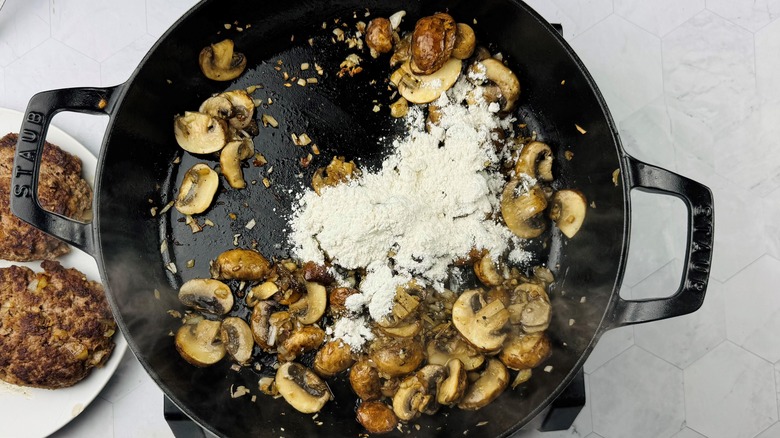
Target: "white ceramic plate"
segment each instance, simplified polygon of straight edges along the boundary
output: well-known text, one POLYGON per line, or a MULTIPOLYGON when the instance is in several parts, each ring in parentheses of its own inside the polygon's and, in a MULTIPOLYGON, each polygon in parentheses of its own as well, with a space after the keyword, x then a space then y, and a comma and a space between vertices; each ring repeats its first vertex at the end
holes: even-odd
MULTIPOLYGON (((50 390, 20 387, 0 381, 0 437, 44 437, 56 431, 74 418, 98 395, 115 371, 127 347, 126 341, 118 330, 115 338, 116 346, 109 360, 103 367, 94 369, 84 380, 69 388, 50 390)), ((80 158, 83 164, 83 176, 94 188, 94 181, 97 159, 91 152, 69 135, 54 126, 50 126, 47 135, 47 141, 80 158)), ((64 267, 78 269, 91 280, 101 281, 96 261, 89 255, 73 247, 70 253, 58 259, 64 267)), ((10 132, 19 132, 24 115, 17 111, 0 108, 0 137, 10 132)), ((0 267, 6 267, 12 264, 26 266, 37 272, 41 271, 40 262, 11 262, 0 259, 0 267)))

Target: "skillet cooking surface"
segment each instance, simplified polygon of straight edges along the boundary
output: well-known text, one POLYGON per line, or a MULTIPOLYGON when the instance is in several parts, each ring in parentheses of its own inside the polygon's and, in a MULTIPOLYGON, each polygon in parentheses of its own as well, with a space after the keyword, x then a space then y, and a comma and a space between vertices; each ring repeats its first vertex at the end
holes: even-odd
MULTIPOLYGON (((117 317, 136 356, 175 403, 198 422, 221 434, 264 436, 326 434, 356 435, 363 430, 353 417, 356 399, 345 382, 330 381, 335 397, 314 420, 291 409, 283 399, 274 400, 257 392, 257 379, 272 372, 265 362, 260 372, 249 366, 235 373, 227 360, 208 368, 198 369, 181 360, 169 336, 181 323, 166 312, 171 309, 183 310, 176 297, 177 288, 188 279, 208 276, 208 262, 237 241, 240 248, 254 245, 267 257, 286 257, 286 218, 297 195, 308 185, 315 168, 326 165, 333 155, 343 155, 365 169, 374 169, 388 152, 388 142, 403 126, 388 115, 387 56, 375 60, 361 52, 363 72, 354 77, 335 78, 338 66, 351 51, 344 43, 330 44, 335 17, 343 18, 354 29, 353 22, 407 10, 402 29, 409 30, 418 17, 446 9, 459 21, 478 20, 474 27, 479 41, 494 43, 490 49, 503 52, 524 87, 517 119, 556 149, 556 176, 562 187, 579 188, 594 205, 576 240, 564 241, 555 231, 537 242, 536 257, 549 265, 557 277, 552 291, 553 319, 548 333, 554 345, 548 373, 538 368, 528 383, 507 392, 486 408, 475 412, 443 409, 438 415, 413 421, 428 435, 453 436, 486 421, 478 430, 480 435, 497 436, 528 421, 556 396, 582 364, 599 334, 600 324, 621 276, 626 236, 626 195, 611 181, 622 152, 601 99, 573 54, 560 41, 552 28, 522 6, 509 2, 492 4, 419 2, 401 2, 391 9, 374 2, 357 6, 350 1, 258 5, 205 3, 186 16, 166 34, 128 82, 123 101, 112 120, 102 153, 99 179, 99 254, 117 317), (248 189, 230 190, 224 181, 215 205, 202 215, 217 224, 194 235, 178 212, 151 216, 150 207, 161 207, 174 198, 184 171, 197 162, 218 163, 208 157, 194 157, 179 150, 173 136, 172 115, 195 109, 212 93, 262 84, 253 97, 274 102, 257 109, 278 119, 279 128, 261 128, 254 147, 268 159, 267 166, 245 168, 248 189), (227 37, 234 39, 237 50, 246 54, 251 66, 235 83, 214 83, 202 76, 196 62, 200 48, 227 37), (323 153, 305 170, 298 163, 311 149, 293 145, 290 134, 306 132, 323 153), (290 76, 319 78, 319 84, 282 86, 285 70, 290 76), (258 399, 230 397, 230 386, 248 388, 258 399), (299 69, 303 62, 322 65, 325 75, 299 69), (175 274, 163 268, 171 261, 178 267, 175 274), (563 159, 565 150, 574 151, 574 160, 563 159), (587 128, 587 135, 579 134, 574 124, 587 128), (253 218, 258 224, 250 230, 244 227, 253 218), (266 176, 272 181, 268 189, 260 182, 266 176), (371 111, 376 103, 382 106, 378 113, 371 111), (193 268, 185 268, 188 260, 195 260, 193 268), (368 6, 371 17, 362 16, 368 6), (229 31, 223 23, 235 23, 229 31), (169 250, 159 251, 163 241, 169 250)), ((236 309, 233 314, 245 315, 246 310, 236 309)))

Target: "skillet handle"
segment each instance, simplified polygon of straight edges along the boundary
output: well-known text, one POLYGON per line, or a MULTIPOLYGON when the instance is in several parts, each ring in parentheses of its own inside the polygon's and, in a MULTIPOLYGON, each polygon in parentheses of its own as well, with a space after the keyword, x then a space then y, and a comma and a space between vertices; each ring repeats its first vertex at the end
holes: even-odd
POLYGON ((657 299, 635 300, 625 300, 619 297, 613 311, 611 328, 632 324, 653 321, 687 314, 696 311, 703 303, 710 273, 714 233, 714 208, 712 192, 706 186, 687 178, 664 169, 645 163, 626 155, 625 160, 625 178, 630 187, 645 191, 675 196, 683 200, 687 208, 688 216, 688 234, 683 276, 676 292, 670 297, 657 299))
POLYGON ((94 230, 91 224, 78 221, 44 210, 37 197, 41 162, 47 130, 53 116, 62 111, 70 111, 97 115, 102 114, 110 115, 114 107, 119 86, 107 88, 75 88, 46 91, 34 95, 28 105, 21 128, 17 144, 11 183, 11 196, 10 205, 12 213, 24 221, 94 256, 94 230))

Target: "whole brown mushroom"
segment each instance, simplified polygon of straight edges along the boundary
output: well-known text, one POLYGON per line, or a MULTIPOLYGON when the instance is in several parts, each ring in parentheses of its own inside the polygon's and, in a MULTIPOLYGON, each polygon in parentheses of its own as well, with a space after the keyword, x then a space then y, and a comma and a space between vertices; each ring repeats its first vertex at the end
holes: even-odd
POLYGON ((393 31, 391 23, 387 18, 381 17, 377 17, 370 21, 366 29, 366 34, 365 41, 372 53, 382 54, 390 52, 393 48, 393 31))

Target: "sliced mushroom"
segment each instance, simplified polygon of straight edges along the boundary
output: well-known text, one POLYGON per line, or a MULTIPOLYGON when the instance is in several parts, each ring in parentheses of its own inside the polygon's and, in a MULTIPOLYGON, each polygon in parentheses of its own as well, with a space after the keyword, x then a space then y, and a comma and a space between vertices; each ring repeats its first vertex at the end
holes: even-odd
POLYGON ((226 122, 222 120, 203 113, 187 111, 183 116, 176 116, 174 119, 174 132, 178 145, 183 149, 191 153, 198 154, 206 154, 216 152, 222 149, 227 143, 229 136, 226 122))
POLYGON ((376 57, 381 54, 390 52, 393 48, 393 28, 389 19, 382 17, 378 17, 371 20, 368 24, 366 31, 365 41, 371 52, 372 56, 376 57))
POLYGON ((467 343, 461 340, 460 336, 456 334, 455 336, 447 337, 443 339, 435 338, 428 342, 426 349, 429 363, 441 365, 446 365, 450 360, 455 359, 459 360, 463 364, 466 371, 470 371, 479 368, 484 362, 484 356, 467 343))
POLYGON ((309 351, 313 351, 320 347, 324 341, 325 333, 321 328, 315 325, 306 325, 292 331, 280 344, 278 348, 278 353, 280 361, 292 361, 302 354, 309 351))
POLYGON ((215 118, 226 120, 233 116, 233 106, 229 99, 223 94, 217 94, 205 100, 201 105, 198 110, 200 113, 207 114, 215 118))
POLYGON ((423 104, 432 102, 439 98, 443 93, 454 85, 461 73, 462 61, 458 59, 453 58, 445 62, 443 66, 431 74, 427 75, 419 75, 412 73, 408 61, 404 64, 392 74, 390 79, 398 88, 399 93, 408 101, 414 103, 423 104))
POLYGON ((510 112, 516 107, 520 92, 520 84, 516 75, 506 66, 500 61, 494 58, 488 58, 479 62, 485 67, 485 75, 488 80, 493 82, 500 88, 504 103, 501 108, 503 112, 510 112))
POLYGON ((398 419, 392 409, 384 403, 377 401, 365 401, 358 406, 356 413, 358 422, 370 433, 382 434, 391 432, 398 426, 398 419))
POLYGON ((236 129, 247 129, 254 119, 255 106, 253 98, 243 88, 222 93, 220 94, 229 101, 232 108, 231 115, 228 119, 229 125, 236 129))
POLYGON ((452 320, 455 327, 462 336, 466 340, 479 351, 488 353, 498 351, 506 337, 506 333, 500 332, 509 320, 509 313, 499 299, 488 303, 484 300, 484 291, 480 289, 466 290, 459 296, 452 309, 452 320))
POLYGON ((300 412, 308 414, 314 413, 319 411, 331 397, 331 392, 326 383, 317 376, 314 372, 299 364, 293 362, 289 362, 281 365, 277 371, 275 380, 278 391, 288 403, 300 412))
POLYGON ((251 139, 230 141, 222 150, 220 154, 220 168, 228 183, 232 188, 241 189, 246 187, 246 183, 243 177, 241 165, 242 161, 254 156, 254 144, 251 139))
POLYGON ((193 279, 184 283, 179 290, 178 298, 185 306, 216 315, 223 315, 229 312, 233 306, 234 302, 234 298, 230 287, 220 281, 211 279, 193 279))
POLYGON ((266 281, 256 286, 250 288, 247 294, 246 300, 248 306, 253 307, 256 305, 257 301, 266 300, 270 298, 276 294, 279 290, 278 286, 272 281, 266 281))
POLYGON ((416 336, 422 330, 423 325, 422 320, 416 319, 398 325, 394 327, 385 327, 379 326, 379 329, 386 334, 396 337, 406 338, 410 338, 416 336))
POLYGON ((225 355, 226 351, 225 347, 220 338, 220 322, 203 319, 195 324, 184 324, 177 332, 175 338, 175 345, 177 350, 186 361, 196 366, 203 367, 211 365, 221 360, 225 355))
POLYGON ((453 358, 448 361, 446 365, 447 369, 447 377, 441 382, 436 395, 437 402, 442 405, 450 406, 456 403, 462 398, 465 393, 468 383, 465 367, 459 359, 453 358))
POLYGON ((553 162, 553 155, 550 146, 545 143, 537 141, 533 141, 523 146, 515 166, 515 171, 516 175, 524 174, 536 179, 548 182, 553 180, 552 166, 553 162))
POLYGON ((421 413, 432 415, 436 413, 441 406, 437 401, 437 393, 439 387, 448 375, 448 368, 440 365, 428 364, 417 371, 416 375, 418 379, 423 384, 428 399, 418 407, 421 413))
POLYGON ((393 378, 383 379, 381 386, 381 395, 388 398, 393 398, 397 392, 399 388, 401 382, 398 377, 391 377, 393 378))
POLYGON ((179 193, 176 201, 174 205, 179 212, 186 215, 192 215, 200 213, 208 209, 211 204, 219 186, 219 182, 217 173, 211 169, 207 164, 199 163, 188 169, 183 178, 179 193))
POLYGON ((496 262, 489 253, 488 253, 472 266, 478 279, 484 284, 488 286, 499 286, 504 280, 503 276, 498 271, 496 262))
POLYGON ((393 411, 400 420, 405 421, 409 421, 420 415, 422 408, 429 403, 431 396, 426 393, 426 389, 423 383, 418 379, 416 375, 411 375, 402 381, 397 391, 393 397, 393 411))
POLYGON ((390 66, 395 68, 395 66, 406 62, 410 60, 411 54, 411 40, 412 34, 408 33, 395 44, 395 49, 393 54, 390 60, 390 66))
POLYGON ((519 370, 516 376, 511 385, 513 390, 514 389, 521 384, 527 382, 531 378, 532 374, 532 369, 523 369, 519 370))
POLYGON ((514 334, 510 335, 498 357, 506 366, 512 369, 519 370, 536 367, 551 355, 551 344, 546 335, 542 332, 527 334, 514 334))
POLYGON ((547 206, 547 201, 541 188, 535 185, 527 191, 522 190, 519 179, 513 179, 506 186, 503 191, 500 203, 502 217, 509 230, 519 237, 529 239, 540 236, 546 229, 547 225, 542 214, 547 206))
POLYGON ((273 295, 273 299, 283 305, 289 306, 298 303, 298 308, 290 309, 303 314, 306 310, 307 302, 297 303, 301 298, 306 292, 306 283, 300 270, 298 270, 296 265, 291 263, 277 263, 274 267, 272 277, 275 284, 279 289, 277 293, 273 295))
POLYGON ((510 323, 520 325, 522 325, 524 331, 528 333, 546 330, 549 325, 551 317, 551 306, 548 295, 545 290, 541 285, 534 283, 522 283, 515 288, 512 294, 511 303, 508 307, 510 314, 510 323))
POLYGON ((370 357, 380 372, 392 377, 404 375, 417 369, 424 359, 424 354, 421 345, 414 340, 402 338, 394 338, 382 342, 380 341, 372 343, 370 350, 370 357))
POLYGON ((457 25, 453 17, 445 13, 438 13, 431 16, 424 17, 418 20, 412 35, 411 44, 411 64, 413 73, 423 75, 429 75, 437 71, 449 60, 456 42, 457 25))
POLYGON ((455 40, 451 56, 463 60, 469 58, 474 52, 476 45, 476 37, 474 31, 468 24, 462 23, 457 23, 457 29, 455 37, 455 40))
POLYGON ((469 386, 462 400, 458 403, 458 407, 465 410, 477 410, 487 405, 497 398, 507 387, 509 382, 510 377, 506 367, 499 360, 490 358, 485 369, 480 375, 478 379, 469 386))
POLYGON ((541 286, 534 284, 520 285, 527 288, 526 297, 526 302, 520 315, 519 322, 522 326, 524 332, 529 333, 538 332, 546 330, 550 324, 552 311, 548 295, 545 290, 541 286))
POLYGON ((556 192, 553 196, 549 213, 549 217, 553 220, 562 233, 569 238, 574 237, 581 227, 586 215, 587 209, 587 202, 583 194, 577 190, 564 189, 556 192))
POLYGON ((264 300, 256 303, 253 309, 250 319, 251 328, 254 341, 264 350, 269 350, 273 348, 273 342, 270 342, 271 338, 270 333, 271 328, 270 317, 276 307, 276 302, 268 300, 264 300))
POLYGON ((378 370, 367 360, 360 360, 351 367, 349 374, 349 381, 353 390, 359 397, 365 401, 375 400, 380 398, 382 394, 381 390, 382 386, 378 370))
POLYGON ((229 81, 234 79, 241 75, 246 67, 247 61, 245 57, 242 53, 234 52, 234 42, 228 38, 218 43, 213 44, 202 49, 199 55, 199 64, 202 72, 208 78, 217 81, 229 81))
POLYGON ((232 249, 221 253, 212 264, 210 270, 212 278, 223 280, 258 281, 264 280, 271 270, 269 262, 263 255, 256 251, 248 249, 232 249))
POLYGON ((349 368, 354 362, 352 355, 351 347, 339 339, 327 342, 323 347, 319 349, 314 359, 313 368, 320 376, 328 378, 333 376, 349 368))
POLYGON ((269 330, 268 333, 268 344, 272 346, 278 347, 284 343, 288 337, 290 337, 296 327, 294 320, 290 313, 287 311, 278 311, 271 314, 268 319, 269 330))
POLYGON ((307 292, 306 296, 302 298, 290 305, 290 310, 298 319, 303 324, 315 324, 324 315, 327 305, 328 299, 326 287, 320 284, 312 282, 306 282, 305 285, 307 292))
POLYGON ((236 317, 227 317, 222 322, 220 330, 220 338, 228 354, 237 362, 244 365, 250 361, 254 344, 252 331, 249 326, 243 319, 236 317))

